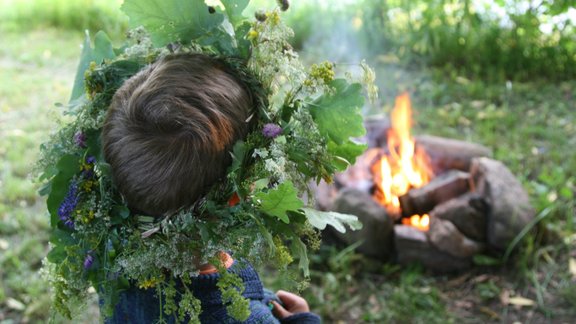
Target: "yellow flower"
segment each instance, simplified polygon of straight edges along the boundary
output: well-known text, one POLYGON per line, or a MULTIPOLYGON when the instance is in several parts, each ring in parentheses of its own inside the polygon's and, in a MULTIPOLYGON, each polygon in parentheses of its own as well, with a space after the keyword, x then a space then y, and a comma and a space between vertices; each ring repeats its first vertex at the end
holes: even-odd
POLYGON ((93 219, 95 215, 94 211, 90 210, 86 213, 82 213, 84 212, 80 210, 78 211, 77 212, 78 216, 80 216, 81 220, 85 223, 87 224, 88 223, 93 219))
POLYGON ((252 41, 256 40, 259 34, 257 30, 252 29, 248 32, 247 37, 247 39, 251 41, 252 41))
POLYGON ((87 192, 91 192, 94 186, 95 187, 97 183, 97 181, 93 180, 86 180, 88 181, 84 181, 81 186, 84 191, 87 192))
POLYGON ((139 283, 138 285, 140 289, 146 289, 154 287, 164 279, 162 278, 157 278, 154 277, 147 279, 139 283))

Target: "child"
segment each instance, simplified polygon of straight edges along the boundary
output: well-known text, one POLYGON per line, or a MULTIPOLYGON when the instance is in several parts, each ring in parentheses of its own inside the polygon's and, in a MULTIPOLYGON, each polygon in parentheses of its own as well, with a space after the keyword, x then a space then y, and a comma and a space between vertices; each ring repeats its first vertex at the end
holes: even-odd
MULTIPOLYGON (((250 129, 249 121, 255 105, 253 96, 227 64, 221 60, 200 54, 176 54, 166 56, 126 81, 113 97, 102 133, 103 150, 106 161, 110 164, 114 181, 131 209, 149 215, 160 216, 167 215, 183 207, 191 206, 206 193, 215 182, 223 178, 231 161, 229 153, 236 141, 244 138, 250 129)), ((229 271, 235 273, 243 280, 245 287, 244 296, 250 300, 250 316, 246 323, 278 323, 268 305, 273 305, 273 312, 282 323, 320 323, 319 317, 309 312, 308 304, 304 299, 288 292, 280 291, 276 295, 282 305, 265 295, 258 275, 246 261, 233 260, 227 253, 221 253, 221 260, 229 271)), ((116 307, 109 323, 152 323, 160 318, 159 301, 156 292, 152 289, 145 290, 133 286, 121 294, 121 300, 116 307)), ((209 265, 199 265, 200 275, 192 279, 191 289, 202 305, 200 320, 204 323, 227 323, 231 321, 221 300, 220 292, 216 284, 219 278, 216 267, 209 265)))

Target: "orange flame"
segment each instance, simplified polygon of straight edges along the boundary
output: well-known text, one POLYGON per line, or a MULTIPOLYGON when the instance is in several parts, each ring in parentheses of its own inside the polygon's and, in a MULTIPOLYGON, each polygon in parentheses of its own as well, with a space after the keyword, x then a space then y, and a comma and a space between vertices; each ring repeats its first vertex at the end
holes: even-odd
MULTIPOLYGON (((427 163, 427 157, 424 151, 419 149, 415 148, 415 143, 410 133, 410 128, 412 124, 410 98, 406 92, 396 98, 395 107, 391 114, 391 128, 388 134, 388 148, 389 154, 382 157, 375 165, 373 171, 376 178, 377 190, 375 195, 378 202, 385 206, 390 213, 400 215, 400 204, 399 197, 403 195, 412 188, 417 188, 422 186, 430 181, 431 173, 427 163)), ((428 225, 418 223, 420 226, 412 225, 422 229, 427 228, 428 225)), ((422 216, 422 223, 425 217, 428 222, 428 216, 424 215, 427 217, 422 216)), ((420 215, 415 215, 419 220, 420 215)))

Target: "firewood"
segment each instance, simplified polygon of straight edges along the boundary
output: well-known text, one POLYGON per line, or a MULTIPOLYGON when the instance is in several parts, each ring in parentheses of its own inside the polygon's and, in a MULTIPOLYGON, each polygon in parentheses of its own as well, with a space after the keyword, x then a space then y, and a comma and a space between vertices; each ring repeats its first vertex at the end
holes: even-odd
POLYGON ((470 175, 465 172, 455 170, 451 170, 433 179, 432 181, 420 188, 412 189, 399 198, 403 216, 406 217, 417 214, 421 215, 429 212, 437 205, 448 200, 468 192, 470 175))
POLYGON ((490 149, 479 144, 452 139, 426 135, 416 136, 415 142, 417 147, 423 148, 429 156, 432 169, 435 174, 441 173, 447 170, 455 169, 467 172, 469 171, 472 159, 476 157, 491 157, 492 153, 490 149))

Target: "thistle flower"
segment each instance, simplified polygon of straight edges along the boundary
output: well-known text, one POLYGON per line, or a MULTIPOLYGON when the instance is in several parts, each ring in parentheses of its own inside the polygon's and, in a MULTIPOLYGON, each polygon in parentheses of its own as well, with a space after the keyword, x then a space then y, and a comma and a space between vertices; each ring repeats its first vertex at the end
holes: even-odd
POLYGON ((79 131, 77 132, 76 132, 73 138, 74 142, 77 146, 82 148, 86 148, 86 136, 83 132, 79 131))
POLYGON ((282 129, 279 125, 271 123, 269 123, 264 125, 262 132, 263 135, 268 138, 274 138, 281 134, 282 133, 282 129))
POLYGON ((63 222, 65 226, 71 229, 74 229, 74 221, 72 217, 74 211, 79 201, 78 190, 78 184, 74 180, 70 186, 69 190, 61 204, 58 210, 59 219, 63 222))
POLYGON ((87 270, 92 267, 94 260, 94 256, 92 255, 92 251, 89 251, 86 256, 83 265, 85 270, 87 270))

